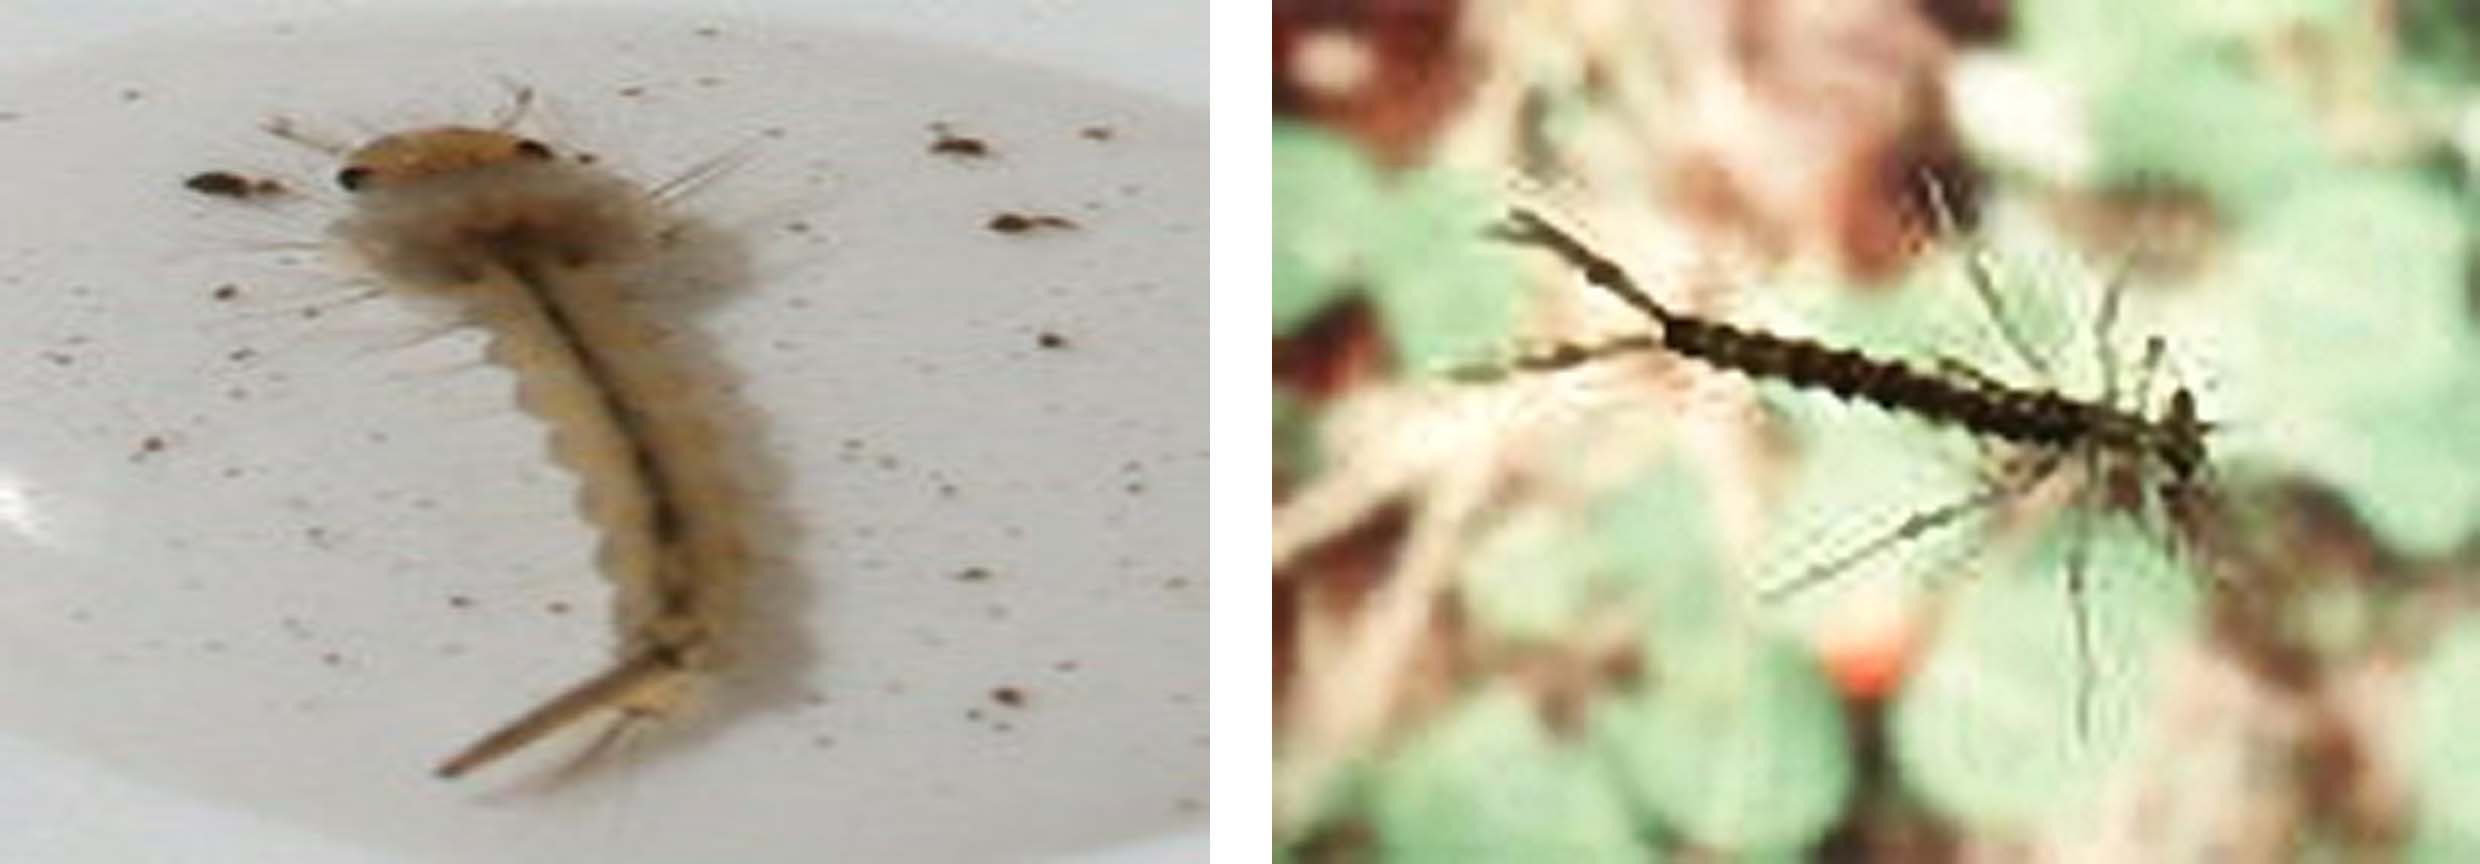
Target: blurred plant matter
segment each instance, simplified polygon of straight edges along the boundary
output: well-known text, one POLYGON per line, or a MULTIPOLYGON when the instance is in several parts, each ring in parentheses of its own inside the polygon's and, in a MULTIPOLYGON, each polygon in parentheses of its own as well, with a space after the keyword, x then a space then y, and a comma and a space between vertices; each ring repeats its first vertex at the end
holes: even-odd
POLYGON ((1738 0, 1289 0, 1275 4, 1276 810, 1282 854, 1303 860, 1643 860, 1682 855, 2246 860, 2480 855, 2480 750, 2474 571, 2480 568, 2480 474, 2463 456, 2480 438, 2480 191, 2480 8, 2444 0, 1738 0), (2149 334, 2168 347, 2154 394, 2189 386, 2214 431, 2211 482, 2224 506, 2192 537, 2150 518, 2062 506, 2073 488, 2041 490, 1865 560, 1819 588, 1770 605, 1758 591, 1974 490, 2000 448, 1962 433, 1648 353, 1485 387, 1447 384, 1439 371, 1532 346, 1643 332, 1649 325, 1546 256, 1482 239, 1511 197, 1556 206, 1668 303, 1698 315, 2091 397, 2104 371, 2095 329, 2103 283, 2132 280, 2111 347, 2123 387, 2149 334), (2092 671, 2079 664, 2062 573, 2078 547, 2089 557, 2092 671), (1977 261, 2050 379, 2017 358, 1961 274, 1977 261), (1954 191, 1962 234, 1941 231, 1922 178, 1954 191))

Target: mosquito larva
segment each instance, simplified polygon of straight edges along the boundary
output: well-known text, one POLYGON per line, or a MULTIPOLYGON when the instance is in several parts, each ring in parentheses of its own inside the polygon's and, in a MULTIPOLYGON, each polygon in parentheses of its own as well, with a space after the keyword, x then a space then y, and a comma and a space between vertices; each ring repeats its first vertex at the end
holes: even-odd
POLYGON ((1977 373, 1962 377, 1933 374, 1901 362, 1813 341, 1736 327, 1668 309, 1638 288, 1622 268, 1532 212, 1517 208, 1493 233, 1505 241, 1547 248, 1584 273, 1588 280, 1654 320, 1659 328, 1652 340, 1634 336, 1598 346, 1562 346, 1549 354, 1520 357, 1511 366, 1544 370, 1574 365, 1608 354, 1659 348, 1723 369, 1800 388, 1821 390, 2021 445, 2052 450, 2091 448, 2157 460, 2171 471, 2174 483, 2188 483, 2207 459, 2203 437, 2210 427, 2197 419, 2192 397, 2183 387, 2174 391, 2162 417, 2148 417, 2099 400, 2081 400, 2050 390, 2013 387, 1977 373))
POLYGON ((721 660, 717 637, 728 625, 749 555, 741 521, 743 505, 703 396, 675 353, 628 298, 632 277, 660 253, 675 224, 661 211, 661 195, 555 154, 546 144, 504 130, 449 126, 388 135, 349 151, 335 181, 353 195, 354 210, 334 227, 343 244, 395 292, 446 298, 491 335, 490 356, 518 374, 521 404, 551 427, 555 455, 582 478, 581 509, 602 534, 599 564, 615 585, 618 657, 610 666, 504 725, 439 764, 437 774, 454 778, 591 717, 610 715, 610 723, 578 760, 600 754, 634 726, 681 711, 697 681, 721 660))
MULTIPOLYGON (((2125 488, 2118 478, 2147 476, 2147 467, 2157 465, 2168 475, 2150 487, 2174 519, 2188 518, 2201 503, 2200 475, 2209 462, 2204 437, 2212 427, 2198 418, 2191 392, 2177 386, 2158 417, 2142 414, 2150 371, 2159 362, 2162 344, 2150 341, 2131 410, 2120 407, 2109 339, 2123 282, 2112 282, 2094 331, 2104 377, 2098 398, 2080 399, 2051 390, 2008 385, 1965 365, 1937 375, 1894 360, 1807 340, 1736 327, 1672 310, 1638 288, 1623 268, 1533 212, 1518 208, 1491 231, 1500 240, 1547 249, 1583 273, 1587 280, 1655 321, 1656 335, 1624 337, 1593 345, 1562 345, 1502 364, 1503 370, 1542 371, 1571 367, 1615 355, 1660 349, 1749 377, 1827 392, 2004 441, 2030 451, 2019 471, 1957 500, 1913 514, 1887 533, 1760 593, 1773 602, 1824 582, 1858 562, 2027 490, 2074 463, 2086 470, 2079 497, 2098 507, 2108 489, 2125 488)), ((2084 606, 2087 520, 2083 520, 2067 557, 2066 587, 2073 611, 2076 655, 2089 680, 2093 658, 2084 606)), ((1973 268, 1974 286, 2011 346, 2036 370, 2045 369, 1995 307, 1985 268, 1973 268)), ((1455 371, 1466 380, 1495 378, 1502 370, 1485 367, 1455 371)), ((2078 692, 2077 728, 2089 722, 2089 689, 2078 692)))

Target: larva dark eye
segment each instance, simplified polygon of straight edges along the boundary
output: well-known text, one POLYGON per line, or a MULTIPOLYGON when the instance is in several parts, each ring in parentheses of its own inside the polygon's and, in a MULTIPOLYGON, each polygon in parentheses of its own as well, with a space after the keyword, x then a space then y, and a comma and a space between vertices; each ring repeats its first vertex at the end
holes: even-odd
POLYGON ((365 185, 371 175, 371 169, 359 165, 342 169, 336 176, 336 181, 340 187, 348 191, 357 191, 365 185))
POLYGON ((528 158, 539 160, 547 160, 553 158, 554 153, 546 144, 530 139, 520 139, 515 146, 515 152, 528 158))

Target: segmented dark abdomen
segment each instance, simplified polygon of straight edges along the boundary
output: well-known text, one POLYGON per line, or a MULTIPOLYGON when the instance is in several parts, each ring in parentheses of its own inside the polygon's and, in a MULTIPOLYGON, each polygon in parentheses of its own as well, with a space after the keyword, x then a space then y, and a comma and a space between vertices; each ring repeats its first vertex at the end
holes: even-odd
POLYGON ((1896 360, 1874 358, 1862 353, 1678 315, 1662 316, 1662 344, 1670 351, 1755 378, 1777 380, 1798 387, 1826 390, 1843 399, 1859 398, 1889 410, 1911 413, 1934 422, 1951 423, 1979 433, 2018 443, 2056 447, 2066 446, 2093 431, 2095 418, 2081 405, 2055 393, 2011 388, 1993 383, 1972 383, 1923 372, 1896 360))

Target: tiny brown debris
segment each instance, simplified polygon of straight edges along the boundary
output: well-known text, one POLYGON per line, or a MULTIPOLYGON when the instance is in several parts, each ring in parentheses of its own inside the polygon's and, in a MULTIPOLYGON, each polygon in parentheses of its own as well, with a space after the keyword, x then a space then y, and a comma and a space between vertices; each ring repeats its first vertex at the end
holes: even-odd
POLYGON ((1037 344, 1041 349, 1054 350, 1064 349, 1068 344, 1067 338, 1056 332, 1045 330, 1037 335, 1037 344))
POLYGON ((990 219, 985 225, 991 231, 1007 234, 1024 234, 1038 229, 1071 230, 1080 227, 1073 221, 1061 216, 1042 214, 1027 214, 1012 212, 1001 212, 990 219))
POLYGON ((453 595, 448 598, 448 603, 452 608, 461 609, 471 609, 475 604, 473 598, 463 595, 453 595))
POLYGON ((1085 127, 1079 131, 1080 136, 1088 140, 1099 142, 1112 140, 1115 136, 1115 130, 1106 125, 1095 125, 1085 127))
POLYGON ((987 158, 994 152, 985 140, 979 138, 954 134, 945 123, 931 124, 930 130, 937 136, 928 149, 930 153, 961 158, 987 158))
POLYGON ((954 574, 954 578, 958 581, 967 582, 981 582, 988 581, 992 576, 991 571, 982 567, 976 566, 967 568, 954 574))
POLYGON ((131 455, 131 462, 140 461, 151 455, 163 452, 168 446, 167 440, 159 435, 147 435, 139 442, 137 451, 131 455))
POLYGON ((183 182, 184 187, 200 194, 241 200, 279 196, 289 191, 280 181, 268 178, 253 178, 227 171, 213 170, 192 175, 183 182))
POLYGON ((1023 708, 1027 701, 1027 694, 1022 689, 1012 686, 1002 686, 991 691, 991 697, 995 702, 1010 708, 1023 708))
POLYGON ((231 301, 238 298, 241 292, 239 286, 230 283, 226 283, 216 287, 211 293, 213 299, 219 301, 231 301))

